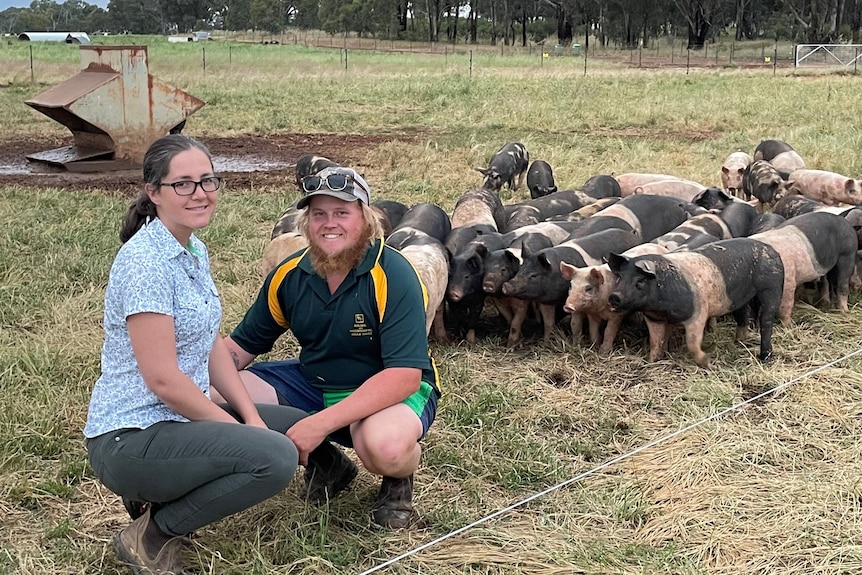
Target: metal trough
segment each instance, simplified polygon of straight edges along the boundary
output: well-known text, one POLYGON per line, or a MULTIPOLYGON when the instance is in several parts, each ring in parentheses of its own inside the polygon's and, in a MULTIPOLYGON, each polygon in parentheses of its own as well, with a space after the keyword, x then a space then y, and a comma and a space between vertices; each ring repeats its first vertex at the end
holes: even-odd
POLYGON ((141 166, 146 150, 154 140, 170 132, 179 132, 184 125, 186 118, 204 106, 204 102, 148 74, 147 46, 80 46, 81 72, 31 99, 26 104, 69 128, 74 138, 74 145, 28 155, 28 160, 46 163, 77 172, 97 172, 137 168, 141 166))

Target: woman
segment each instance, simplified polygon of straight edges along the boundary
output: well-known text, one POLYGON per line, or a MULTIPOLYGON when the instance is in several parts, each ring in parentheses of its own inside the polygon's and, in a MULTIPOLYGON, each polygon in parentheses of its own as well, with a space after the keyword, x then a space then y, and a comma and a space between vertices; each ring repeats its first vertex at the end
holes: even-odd
POLYGON ((208 224, 216 207, 221 180, 214 172, 209 151, 193 138, 171 134, 152 143, 143 161, 144 189, 127 214, 120 236, 123 243, 112 266, 106 291, 104 321, 105 340, 101 357, 102 373, 93 390, 84 432, 90 463, 104 486, 122 497, 134 520, 112 539, 120 559, 139 574, 183 572, 179 554, 183 535, 251 506, 281 491, 293 479, 298 461, 298 450, 284 432, 307 414, 292 407, 254 405, 218 332, 221 316, 220 299, 210 274, 207 248, 193 233, 208 224), (211 386, 228 405, 219 405, 209 399, 211 386))

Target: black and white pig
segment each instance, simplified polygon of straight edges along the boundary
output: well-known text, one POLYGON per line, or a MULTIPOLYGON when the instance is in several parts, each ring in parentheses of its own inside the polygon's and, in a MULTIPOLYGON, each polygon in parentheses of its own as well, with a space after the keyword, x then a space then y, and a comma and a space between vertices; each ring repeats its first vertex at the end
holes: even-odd
POLYGON ((612 228, 634 230, 645 243, 671 230, 696 213, 704 213, 703 209, 699 208, 688 202, 667 196, 635 194, 624 198, 594 215, 582 221, 580 226, 573 232, 572 237, 577 238, 586 236, 599 231, 612 228))
POLYGON ((442 242, 451 230, 450 218, 443 209, 436 205, 423 202, 412 207, 405 212, 399 223, 386 240, 387 245, 400 251, 413 265, 422 280, 427 295, 426 308, 426 334, 432 334, 436 340, 441 342, 446 340, 446 333, 443 315, 443 303, 448 279, 449 265, 448 254, 442 242))
POLYGON ((764 207, 772 208, 785 194, 785 181, 779 173, 767 160, 755 160, 745 171, 743 178, 743 193, 746 200, 750 200, 754 196, 760 203, 761 212, 764 207))
POLYGON ((586 197, 582 192, 575 190, 562 190, 547 195, 504 207, 508 215, 503 231, 509 232, 521 227, 545 221, 555 216, 566 215, 584 206, 587 201, 593 201, 592 198, 586 197))
POLYGON ((401 220, 408 209, 408 206, 399 202, 391 200, 379 200, 371 202, 371 207, 372 207, 380 211, 386 218, 389 224, 390 229, 388 233, 391 233, 391 230, 397 228, 401 220))
MULTIPOLYGON (((605 230, 532 253, 526 249, 522 250, 522 263, 516 275, 502 286, 503 295, 555 306, 560 306, 564 303, 569 291, 570 283, 562 275, 560 268, 560 261, 579 267, 601 264, 603 259, 612 253, 623 252, 642 242, 639 235, 631 229, 616 229, 605 230)), ((573 337, 576 341, 581 335, 583 315, 572 316, 571 323, 573 337)), ((550 337, 553 326, 546 321, 544 335, 546 340, 550 337)))
POLYGON ((482 286, 485 270, 485 259, 491 251, 503 248, 502 234, 490 233, 467 243, 457 254, 449 254, 449 271, 445 297, 448 303, 447 323, 451 324, 459 332, 464 332, 464 337, 468 343, 475 343, 476 328, 484 308, 485 296, 482 286))
MULTIPOLYGON (((528 300, 505 296, 502 292, 502 285, 517 274, 520 267, 522 257, 521 253, 525 249, 530 252, 534 253, 560 242, 555 242, 547 234, 536 232, 529 232, 518 236, 508 247, 490 252, 485 258, 485 273, 482 284, 482 288, 486 295, 493 297, 497 309, 504 317, 509 325, 509 330, 507 340, 507 348, 511 349, 521 342, 523 325, 526 319, 530 304, 528 300)), ((550 317, 552 322, 555 314, 554 306, 549 306, 539 312, 542 317, 550 317)))
POLYGON ((681 323, 685 329, 687 348, 693 354, 696 364, 704 368, 709 368, 709 356, 702 350, 703 332, 710 318, 732 313, 737 325, 736 340, 741 341, 746 334, 749 321, 749 304, 757 297, 759 313, 760 339, 760 359, 766 361, 772 354, 771 337, 784 283, 784 268, 779 254, 769 245, 747 238, 736 238, 712 243, 692 251, 670 253, 666 255, 646 255, 633 258, 611 253, 608 263, 617 280, 616 288, 608 299, 612 309, 643 312, 650 335, 650 361, 658 360, 666 345, 668 323, 681 323))
POLYGON ((616 178, 610 175, 594 175, 587 179, 580 189, 589 196, 596 199, 601 199, 614 197, 618 198, 622 196, 622 191, 619 183, 616 178))
POLYGON ((539 198, 558 191, 555 183, 553 171, 549 163, 543 160, 535 160, 529 167, 526 178, 528 188, 533 199, 539 198))
POLYGON ((849 280, 855 269, 858 236, 852 226, 842 216, 821 211, 794 216, 772 230, 750 236, 752 239, 771 245, 781 257, 785 271, 785 275, 779 313, 782 323, 789 325, 797 286, 814 281, 825 275, 828 281, 821 293, 824 302, 829 303, 829 290, 830 284, 837 295, 840 311, 848 312, 849 280))
POLYGON ((445 240, 444 244, 452 255, 458 254, 465 245, 481 234, 501 232, 506 224, 506 217, 504 207, 498 193, 483 187, 466 191, 457 201, 451 216, 451 222, 452 230, 445 240))
POLYGON ((529 166, 529 153, 523 144, 515 142, 506 144, 491 157, 487 168, 476 167, 475 169, 485 176, 482 184, 483 188, 498 191, 506 184, 510 190, 517 190, 522 185, 529 166))
POLYGON ((271 238, 263 252, 260 265, 261 275, 265 278, 272 269, 289 256, 308 245, 307 238, 297 231, 297 221, 301 212, 294 205, 281 214, 271 233, 271 238))
POLYGON ((781 140, 762 140, 755 149, 753 157, 753 161, 764 160, 769 162, 785 180, 794 170, 806 168, 805 162, 797 152, 788 144, 781 140))
POLYGON ((327 158, 313 154, 306 154, 298 159, 295 168, 295 180, 298 188, 302 191, 301 181, 305 177, 316 174, 325 168, 330 167, 337 167, 340 165, 327 158))

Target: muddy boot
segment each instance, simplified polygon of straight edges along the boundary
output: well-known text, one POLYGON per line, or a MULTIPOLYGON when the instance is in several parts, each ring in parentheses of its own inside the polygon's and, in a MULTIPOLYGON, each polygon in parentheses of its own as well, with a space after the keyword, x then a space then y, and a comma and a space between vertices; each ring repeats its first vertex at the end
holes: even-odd
POLYGON ((309 501, 316 504, 321 504, 333 499, 342 491, 347 488, 356 476, 358 471, 356 465, 344 454, 342 450, 325 440, 321 445, 311 452, 304 474, 305 482, 303 495, 309 501))
POLYGON ((174 537, 169 539, 160 546, 150 543, 149 547, 156 547, 158 551, 152 552, 145 541, 148 535, 148 531, 157 533, 159 537, 165 537, 152 522, 151 515, 151 507, 147 506, 143 514, 113 538, 113 546, 120 560, 131 568, 136 575, 183 575, 187 573, 182 567, 180 555, 183 543, 183 537, 174 537))
POLYGON ((372 517, 375 523, 382 526, 392 528, 403 528, 409 525, 413 517, 412 495, 414 478, 412 474, 405 478, 398 478, 383 476, 379 492, 372 508, 372 517))

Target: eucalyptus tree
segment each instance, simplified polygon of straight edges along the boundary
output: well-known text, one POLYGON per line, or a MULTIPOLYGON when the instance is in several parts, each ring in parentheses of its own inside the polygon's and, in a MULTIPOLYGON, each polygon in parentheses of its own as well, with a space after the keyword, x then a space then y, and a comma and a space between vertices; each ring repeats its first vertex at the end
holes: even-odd
POLYGON ((154 34, 165 33, 169 30, 167 23, 158 0, 109 0, 108 11, 114 29, 119 32, 126 31, 141 34, 154 34))
POLYGON ((842 9, 845 5, 845 0, 782 0, 782 4, 791 14, 804 31, 807 41, 813 43, 831 43, 837 40, 843 17, 842 9))

